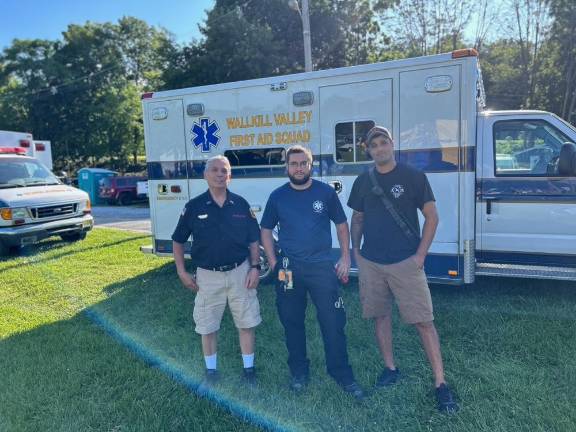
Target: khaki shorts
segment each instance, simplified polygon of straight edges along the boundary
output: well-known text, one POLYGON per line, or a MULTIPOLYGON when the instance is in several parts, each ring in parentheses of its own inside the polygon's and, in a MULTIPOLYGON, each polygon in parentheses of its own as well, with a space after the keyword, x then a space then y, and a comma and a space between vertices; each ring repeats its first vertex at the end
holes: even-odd
POLYGON ((226 304, 229 305, 236 327, 242 329, 252 328, 261 323, 260 309, 256 289, 249 289, 245 287, 247 274, 249 270, 248 260, 233 270, 224 272, 214 271, 198 268, 196 274, 196 279, 199 289, 195 298, 193 317, 196 324, 196 332, 203 335, 212 333, 219 330, 226 304))
POLYGON ((411 257, 394 264, 379 264, 361 257, 359 262, 360 296, 364 318, 372 318, 388 316, 392 311, 393 298, 396 302, 403 321, 410 324, 421 323, 433 321, 433 310, 430 292, 424 270, 418 268, 416 263, 411 257))

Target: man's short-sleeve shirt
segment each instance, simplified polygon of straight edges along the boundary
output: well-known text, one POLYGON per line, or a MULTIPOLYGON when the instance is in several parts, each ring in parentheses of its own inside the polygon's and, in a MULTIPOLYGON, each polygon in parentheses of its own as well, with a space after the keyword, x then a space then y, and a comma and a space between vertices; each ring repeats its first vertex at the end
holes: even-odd
POLYGON ((346 223, 346 216, 335 190, 331 186, 313 179, 311 186, 304 190, 296 190, 287 183, 272 192, 267 203, 261 222, 261 227, 272 230, 278 225, 279 245, 283 253, 290 258, 301 261, 312 262, 318 262, 331 261, 332 238, 331 233, 331 220, 336 224, 346 223))
MULTIPOLYGON (((366 259, 383 264, 390 264, 402 261, 415 253, 419 245, 420 239, 408 239, 387 210, 379 197, 372 192, 372 183, 368 172, 365 172, 355 180, 348 201, 348 206, 354 210, 364 213, 362 255, 366 259)), ((419 170, 399 162, 393 170, 385 174, 375 173, 377 181, 389 200, 393 203, 398 212, 402 214, 420 233, 417 209, 421 210, 427 202, 435 200, 432 190, 425 174, 419 170)))
POLYGON ((228 191, 225 203, 222 207, 215 203, 209 191, 194 198, 187 203, 180 217, 172 238, 175 242, 184 244, 192 235, 191 257, 198 267, 211 268, 243 262, 249 255, 248 245, 259 240, 259 227, 255 218, 251 213, 249 205, 245 199, 238 195, 228 191))

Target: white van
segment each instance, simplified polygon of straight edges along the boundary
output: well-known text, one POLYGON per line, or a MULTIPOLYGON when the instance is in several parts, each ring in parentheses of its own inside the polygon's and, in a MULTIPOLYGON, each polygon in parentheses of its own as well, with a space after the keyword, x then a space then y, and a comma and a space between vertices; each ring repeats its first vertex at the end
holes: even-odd
POLYGON ((0 146, 0 256, 7 254, 10 248, 30 245, 50 236, 59 236, 66 241, 74 241, 84 239, 93 226, 90 201, 87 193, 64 184, 36 159, 26 156, 26 148, 0 146))
MULTIPOLYGON (((472 283, 476 274, 576 280, 576 149, 576 130, 554 114, 538 111, 484 111, 484 92, 476 51, 467 49, 445 54, 351 67, 185 89, 143 94, 143 106, 153 238, 153 246, 143 249, 163 256, 172 252, 171 236, 185 202, 207 189, 202 177, 205 160, 216 154, 225 154, 232 163, 232 191, 245 197, 256 214, 260 216, 271 191, 287 181, 285 173, 285 149, 294 143, 308 146, 314 154, 313 176, 335 187, 345 208, 352 184, 358 175, 372 166, 365 150, 364 136, 373 125, 383 125, 392 131, 399 159, 426 172, 436 197, 441 222, 424 267, 431 281, 445 283, 472 283)), ((333 232, 334 248, 338 248, 337 237, 333 232)))

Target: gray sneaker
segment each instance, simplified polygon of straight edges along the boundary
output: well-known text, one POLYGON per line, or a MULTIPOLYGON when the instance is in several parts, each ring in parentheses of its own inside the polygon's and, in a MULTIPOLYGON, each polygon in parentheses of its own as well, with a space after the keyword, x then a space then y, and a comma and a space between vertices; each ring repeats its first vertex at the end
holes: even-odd
POLYGON ((459 409, 458 403, 456 402, 455 397, 453 393, 449 387, 444 383, 437 387, 435 391, 437 402, 437 407, 440 412, 448 414, 452 414, 456 413, 459 409))

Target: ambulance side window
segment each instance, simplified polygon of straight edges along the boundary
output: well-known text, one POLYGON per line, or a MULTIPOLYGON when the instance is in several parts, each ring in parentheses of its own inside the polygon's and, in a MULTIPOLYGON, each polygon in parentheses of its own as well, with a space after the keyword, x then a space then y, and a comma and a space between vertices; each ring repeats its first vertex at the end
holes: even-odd
POLYGON ((529 119, 527 120, 509 120, 495 122, 493 127, 495 175, 500 176, 552 176, 557 175, 557 162, 561 147, 564 142, 569 141, 568 137, 551 124, 543 120, 529 119))
POLYGON ((335 129, 335 151, 336 161, 340 163, 349 163, 369 161, 370 159, 367 153, 365 140, 367 132, 376 124, 372 121, 368 120, 367 121, 345 122, 336 124, 335 129))
POLYGON ((228 150, 223 153, 229 160, 232 167, 245 166, 280 166, 285 165, 285 148, 267 148, 265 149, 228 150))

